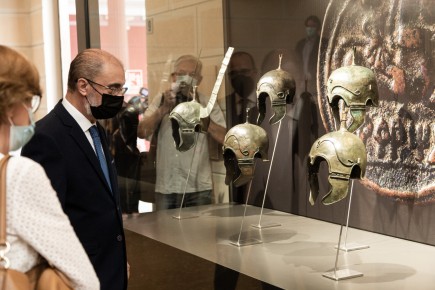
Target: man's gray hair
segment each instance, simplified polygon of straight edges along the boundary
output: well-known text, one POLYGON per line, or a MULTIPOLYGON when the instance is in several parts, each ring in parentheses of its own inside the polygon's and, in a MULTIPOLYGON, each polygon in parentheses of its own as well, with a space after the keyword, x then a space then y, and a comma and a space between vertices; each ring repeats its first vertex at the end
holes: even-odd
POLYGON ((202 62, 196 57, 192 55, 182 55, 184 56, 180 56, 175 62, 174 66, 174 70, 176 71, 180 63, 184 62, 188 62, 195 63, 196 67, 195 73, 197 76, 201 76, 202 70, 202 62))

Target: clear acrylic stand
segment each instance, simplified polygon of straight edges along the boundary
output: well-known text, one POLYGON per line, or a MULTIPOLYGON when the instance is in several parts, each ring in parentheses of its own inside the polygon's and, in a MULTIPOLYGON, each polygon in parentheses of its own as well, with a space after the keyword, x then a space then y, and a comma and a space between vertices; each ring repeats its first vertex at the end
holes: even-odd
POLYGON ((351 189, 349 199, 349 200, 346 223, 345 234, 344 245, 340 247, 336 246, 335 248, 339 248, 342 251, 348 252, 358 250, 370 248, 368 247, 370 246, 357 243, 358 242, 347 243, 348 228, 349 224, 349 220, 351 205, 353 191, 354 181, 353 179, 351 182, 351 189))
MULTIPOLYGON (((338 269, 338 259, 341 246, 341 241, 343 229, 343 224, 341 224, 340 229, 339 237, 336 255, 335 263, 333 271, 327 272, 322 274, 324 277, 337 281, 341 280, 354 278, 363 276, 364 275, 360 272, 353 270, 345 268, 343 269, 338 269)), ((349 201, 349 205, 350 207, 350 203, 349 201)))
MULTIPOLYGON (((251 192, 252 178, 249 183, 248 192, 246 200, 244 207, 244 211, 241 223, 237 241, 230 241, 230 244, 239 247, 262 243, 262 240, 257 239, 253 238, 241 239, 241 236, 243 228, 244 221, 246 214, 247 206, 249 198, 250 192, 251 192)), ((255 166, 256 162, 254 165, 254 169, 255 171, 255 166)))
POLYGON ((274 227, 281 226, 281 224, 277 223, 273 223, 261 224, 262 217, 267 193, 270 176, 271 171, 273 166, 274 157, 280 133, 281 123, 282 125, 282 118, 279 122, 278 130, 277 135, 274 146, 272 155, 271 162, 269 169, 265 188, 264 193, 261 210, 259 219, 258 224, 254 224, 250 226, 260 229, 274 227))
POLYGON ((182 219, 195 218, 200 216, 197 214, 187 214, 181 215, 182 210, 186 193, 187 186, 190 176, 193 162, 196 151, 196 148, 198 136, 199 133, 196 133, 195 136, 195 140, 193 149, 194 151, 192 155, 191 161, 188 173, 186 180, 184 189, 181 202, 179 209, 178 215, 174 215, 173 218, 181 220, 182 219))

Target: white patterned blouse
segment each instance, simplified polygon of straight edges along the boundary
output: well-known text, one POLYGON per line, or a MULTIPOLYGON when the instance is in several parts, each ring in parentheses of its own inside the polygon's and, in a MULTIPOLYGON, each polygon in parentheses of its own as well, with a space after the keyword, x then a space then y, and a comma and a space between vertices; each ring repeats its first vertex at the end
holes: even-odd
MULTIPOLYGON (((73 229, 68 218, 63 211, 57 196, 43 168, 37 163, 30 159, 18 156, 10 158, 7 170, 6 202, 7 214, 7 239, 11 246, 11 250, 5 255, 10 261, 10 268, 25 272, 29 270, 39 262, 41 255, 50 263, 62 271, 73 283, 74 289, 87 290, 99 290, 99 282, 92 265, 73 229)), ((0 159, 4 155, 0 153, 0 159)))

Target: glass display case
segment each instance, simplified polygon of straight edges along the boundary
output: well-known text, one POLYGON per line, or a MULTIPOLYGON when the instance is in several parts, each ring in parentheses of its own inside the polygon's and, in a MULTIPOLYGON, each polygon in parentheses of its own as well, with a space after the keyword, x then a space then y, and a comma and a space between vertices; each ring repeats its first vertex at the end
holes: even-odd
MULTIPOLYGON (((351 226, 426 243, 434 244, 428 219, 433 205, 434 147, 434 13, 430 0, 416 3, 409 1, 379 3, 375 1, 294 1, 288 0, 266 1, 218 1, 214 0, 145 1, 100 1, 89 4, 88 34, 78 35, 78 44, 88 37, 92 46, 94 42, 119 57, 125 64, 128 90, 125 107, 133 107, 129 100, 138 95, 149 112, 162 107, 164 94, 187 72, 176 68, 177 60, 181 55, 190 55, 196 62, 193 78, 198 85, 197 95, 205 100, 211 95, 227 47, 234 47, 234 54, 226 70, 225 79, 218 93, 212 123, 218 124, 226 130, 246 121, 245 108, 251 108, 249 123, 256 123, 257 96, 256 85, 261 76, 279 66, 294 78, 296 86, 295 98, 286 107, 286 113, 280 124, 270 124, 271 108, 267 99, 264 121, 259 124, 267 133, 269 140, 269 159, 273 154, 275 159, 268 162, 256 162, 252 184, 237 187, 225 181, 226 169, 223 161, 222 140, 210 133, 198 134, 207 146, 195 153, 171 151, 159 156, 158 134, 135 137, 136 120, 132 124, 127 118, 142 120, 146 113, 126 116, 120 115, 105 124, 112 141, 112 152, 119 155, 118 162, 120 183, 125 185, 125 202, 133 204, 131 212, 136 212, 138 199, 155 204, 156 179, 158 192, 175 193, 211 191, 211 203, 245 203, 332 222, 341 223, 346 212, 348 201, 329 206, 308 204, 309 188, 307 169, 307 156, 313 141, 336 127, 327 101, 326 81, 333 70, 351 63, 353 58, 356 64, 374 70, 379 89, 379 107, 367 109, 364 124, 355 131, 367 148, 367 174, 362 180, 354 182, 352 208, 349 222, 351 226), (159 166, 162 160, 175 159, 184 154, 191 154, 182 161, 182 169, 175 170, 171 165, 159 166), (217 117, 221 112, 224 117, 224 122, 217 117)), ((319 183, 321 195, 329 189, 325 165, 321 165, 319 183)), ((87 11, 79 6, 76 11, 87 11)), ((83 21, 76 21, 79 27, 83 21)))
MULTIPOLYGON (((135 254, 141 246, 140 235, 147 237, 142 242, 157 248, 162 256, 171 247, 175 247, 182 259, 192 259, 192 264, 203 262, 208 272, 197 274, 211 277, 246 276, 240 289, 265 289, 290 286, 280 280, 285 273, 282 269, 269 273, 264 269, 255 273, 255 263, 274 263, 279 259, 283 268, 293 263, 287 259, 287 246, 298 259, 291 270, 299 273, 297 268, 309 265, 314 272, 328 270, 329 265, 310 263, 329 254, 320 240, 307 238, 314 233, 300 227, 316 224, 315 229, 333 229, 324 233, 324 243, 331 247, 337 236, 335 224, 349 224, 363 240, 365 232, 377 240, 379 234, 407 240, 415 241, 420 254, 422 244, 435 245, 435 229, 431 226, 435 189, 435 1, 315 0, 120 0, 70 1, 67 8, 54 6, 50 10, 59 10, 60 20, 49 25, 60 29, 52 46, 59 45, 55 58, 63 60, 53 72, 59 80, 48 74, 50 62, 48 43, 41 27, 34 25, 32 41, 24 41, 19 33, 3 33, 3 41, 12 43, 41 64, 44 57, 47 74, 42 73, 48 96, 37 117, 42 117, 61 95, 54 83, 65 77, 69 62, 81 49, 99 47, 112 53, 124 63, 127 90, 122 111, 114 118, 103 122, 117 169, 126 228, 131 241, 128 250, 135 254), (333 204, 309 203, 308 155, 315 141, 338 128, 328 97, 328 80, 334 70, 353 64, 371 69, 375 74, 379 96, 378 106, 367 108, 360 127, 353 132, 363 143, 367 151, 367 166, 363 178, 352 181, 347 198, 333 204), (246 122, 261 127, 268 139, 267 158, 256 158, 251 181, 239 185, 229 178, 222 147, 227 131, 246 122), (238 233, 244 204, 248 205, 247 221, 265 208, 265 214, 283 225, 262 236, 262 249, 254 248, 255 257, 272 255, 273 259, 246 260, 250 249, 231 248, 227 241, 238 233), (260 77, 279 68, 289 74, 295 83, 294 95, 284 106, 284 113, 279 122, 271 122, 274 113, 271 95, 260 98, 258 88, 260 77), (187 141, 180 134, 188 131, 172 113, 176 105, 197 101, 196 108, 204 108, 215 92, 216 101, 209 115, 197 122, 192 130, 194 146, 181 151, 175 146, 187 141), (171 219, 181 213, 196 213, 192 219, 171 219), (223 57, 230 47, 235 50, 226 64, 223 57), (304 242, 317 244, 310 248, 296 247, 304 242), (216 81, 223 73, 223 82, 216 88, 216 81), (139 226, 151 227, 148 232, 139 226), (207 232, 208 221, 212 230, 207 232)), ((48 13, 40 1, 32 1, 23 7, 8 0, 1 12, 19 23, 31 23, 22 16, 32 16, 32 24, 48 13)), ((322 198, 331 187, 328 177, 328 165, 321 163, 317 182, 322 198)), ((397 274, 412 276, 413 269, 396 267, 397 274)), ((360 95, 361 90, 342 87, 351 94, 360 95)), ((181 265, 175 262, 170 275, 176 273, 181 265)), ((376 255, 363 261, 376 263, 376 255)), ((253 233, 245 228, 239 232, 253 233)), ((234 173, 241 169, 233 166, 234 173)))

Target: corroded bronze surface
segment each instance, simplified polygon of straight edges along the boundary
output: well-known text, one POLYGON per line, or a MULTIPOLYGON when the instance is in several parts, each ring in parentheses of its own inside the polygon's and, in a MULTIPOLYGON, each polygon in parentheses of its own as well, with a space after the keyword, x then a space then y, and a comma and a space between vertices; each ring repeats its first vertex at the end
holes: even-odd
POLYGON ((260 158, 264 161, 267 161, 268 155, 268 148, 269 142, 267 134, 265 130, 259 126, 247 123, 237 125, 231 128, 227 133, 225 137, 223 146, 224 162, 226 169, 226 176, 225 183, 229 185, 232 180, 235 186, 240 186, 250 181, 254 175, 255 165, 254 158, 260 158))
POLYGON ((401 200, 413 199, 421 203, 435 200, 435 40, 435 6, 433 1, 395 0, 376 1, 372 0, 331 0, 325 16, 322 36, 329 39, 328 43, 320 47, 318 88, 319 107, 324 124, 329 132, 334 130, 334 119, 328 103, 326 87, 326 81, 333 70, 345 65, 350 65, 352 56, 352 46, 356 47, 355 63, 371 69, 375 72, 379 90, 379 108, 368 108, 364 125, 356 132, 366 145, 368 156, 366 178, 363 183, 380 194, 388 195, 401 200))
POLYGON ((265 101, 266 97, 270 97, 271 107, 273 111, 273 115, 269 121, 270 124, 274 124, 280 121, 285 115, 287 111, 285 106, 292 103, 295 94, 296 86, 294 78, 287 72, 281 69, 281 65, 282 55, 280 55, 279 64, 278 68, 276 70, 272 70, 264 74, 257 83, 257 88, 256 92, 257 96, 257 101, 259 112, 257 123, 259 126, 262 122, 266 112, 266 106, 265 101))

